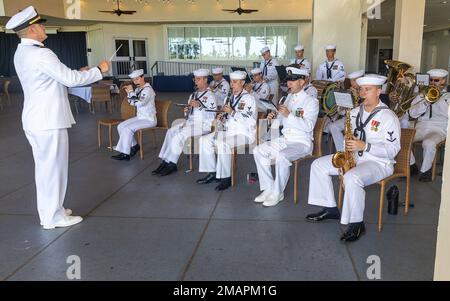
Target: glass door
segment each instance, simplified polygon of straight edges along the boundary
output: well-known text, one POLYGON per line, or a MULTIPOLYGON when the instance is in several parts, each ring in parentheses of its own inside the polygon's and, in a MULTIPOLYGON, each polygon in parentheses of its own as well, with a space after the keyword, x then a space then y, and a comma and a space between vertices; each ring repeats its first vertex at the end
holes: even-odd
POLYGON ((118 49, 122 44, 122 46, 113 60, 113 73, 116 78, 127 78, 129 73, 131 73, 133 70, 144 69, 145 76, 148 76, 148 60, 147 43, 146 39, 122 39, 118 38, 114 40, 115 44, 115 49, 118 49))

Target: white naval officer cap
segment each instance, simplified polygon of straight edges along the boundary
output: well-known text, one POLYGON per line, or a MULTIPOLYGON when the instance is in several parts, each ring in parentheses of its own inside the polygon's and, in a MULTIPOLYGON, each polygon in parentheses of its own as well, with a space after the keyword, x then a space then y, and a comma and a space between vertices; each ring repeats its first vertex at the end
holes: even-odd
POLYGON ((260 53, 263 54, 270 51, 270 48, 266 46, 264 47, 260 50, 260 53))
POLYGON ((207 69, 198 69, 193 72, 195 78, 196 77, 208 77, 209 73, 209 70, 207 69))
POLYGON ((431 77, 444 78, 448 76, 448 71, 443 69, 432 69, 427 72, 431 77))
POLYGON ((142 69, 138 69, 140 70, 136 70, 129 74, 128 76, 132 79, 139 77, 143 75, 144 75, 144 70, 142 69))
POLYGON ((337 46, 336 48, 336 45, 332 44, 328 45, 325 47, 325 50, 336 50, 337 46))
POLYGON ((367 85, 372 86, 383 86, 387 79, 387 77, 379 75, 373 74, 369 74, 359 78, 356 81, 359 86, 363 86, 367 85))
POLYGON ((293 81, 301 79, 304 79, 309 76, 309 74, 308 70, 303 68, 287 67, 286 70, 287 74, 287 78, 285 78, 289 81, 293 81))
POLYGON ((259 68, 255 68, 251 70, 251 74, 254 75, 263 73, 261 72, 263 71, 259 68))
POLYGON ((5 27, 6 29, 15 31, 16 32, 26 28, 31 25, 46 22, 46 19, 41 18, 41 17, 33 6, 30 6, 12 16, 10 20, 7 23, 5 27))
POLYGON ((304 46, 302 45, 298 45, 293 49, 296 51, 303 51, 304 50, 304 46))
POLYGON ((247 76, 247 73, 243 71, 236 71, 231 73, 230 72, 230 76, 229 74, 231 80, 245 80, 247 76))
POLYGON ((223 68, 216 68, 212 69, 212 74, 214 75, 223 74, 223 68))
POLYGON ((352 80, 352 79, 356 79, 364 76, 365 72, 364 70, 361 70, 353 72, 348 75, 348 78, 352 80))

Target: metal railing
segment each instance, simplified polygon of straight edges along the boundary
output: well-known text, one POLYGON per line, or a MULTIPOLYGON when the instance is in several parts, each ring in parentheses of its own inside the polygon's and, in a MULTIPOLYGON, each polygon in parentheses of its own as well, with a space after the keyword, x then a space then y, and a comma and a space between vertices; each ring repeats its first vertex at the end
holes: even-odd
POLYGON ((156 61, 151 68, 151 73, 152 77, 156 75, 173 76, 179 76, 192 74, 194 70, 203 69, 209 69, 210 71, 215 68, 223 68, 224 74, 228 74, 232 72, 231 67, 244 67, 250 70, 254 66, 247 66, 239 64, 234 65, 214 64, 199 63, 185 62, 158 61, 156 61))

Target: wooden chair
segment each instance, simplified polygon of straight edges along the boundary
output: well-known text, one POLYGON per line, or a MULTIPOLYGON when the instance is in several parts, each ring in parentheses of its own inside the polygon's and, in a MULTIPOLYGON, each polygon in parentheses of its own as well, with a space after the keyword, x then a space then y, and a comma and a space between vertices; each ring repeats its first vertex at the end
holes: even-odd
MULTIPOLYGON (((8 104, 10 105, 12 104, 11 101, 9 91, 9 87, 11 82, 8 80, 7 80, 3 82, 3 86, 1 90, 0 88, 0 103, 2 103, 1 99, 3 95, 8 100, 8 104)), ((0 104, 2 107, 4 106, 0 104)))
MULTIPOLYGON (((436 170, 438 153, 439 153, 445 148, 446 140, 445 140, 436 145, 436 153, 433 161, 432 168, 432 181, 435 181, 436 177, 436 170)), ((418 142, 413 143, 413 149, 414 149, 421 146, 422 145, 422 141, 418 142)))
POLYGON ((128 119, 136 116, 136 107, 132 106, 128 103, 128 99, 126 97, 122 99, 121 108, 121 118, 119 119, 100 119, 98 122, 98 148, 102 147, 101 146, 101 127, 104 126, 108 126, 109 148, 112 152, 112 127, 115 126, 128 119))
MULTIPOLYGON (((386 185, 392 180, 399 178, 406 178, 405 206, 405 215, 408 214, 410 201, 410 159, 412 146, 414 137, 416 130, 414 129, 401 129, 401 149, 396 158, 396 163, 394 166, 394 174, 376 183, 381 186, 380 190, 379 207, 378 227, 378 231, 381 232, 382 226, 382 217, 385 193, 386 185)), ((339 208, 342 208, 342 199, 344 188, 343 182, 343 178, 340 177, 339 191, 338 204, 339 208)))
POLYGON ((294 161, 294 203, 297 204, 298 200, 298 184, 299 164, 302 162, 307 160, 319 158, 323 155, 322 148, 322 143, 323 131, 326 119, 326 118, 322 117, 317 119, 314 130, 314 146, 312 155, 305 157, 299 159, 294 161))
POLYGON ((140 146, 140 157, 142 161, 144 157, 143 134, 146 132, 153 132, 153 143, 156 148, 156 136, 155 131, 160 130, 169 130, 168 111, 172 102, 170 101, 160 101, 156 100, 155 104, 157 112, 157 123, 156 127, 142 129, 138 131, 138 138, 140 146))
POLYGON ((91 112, 95 114, 95 103, 105 103, 106 108, 109 113, 112 113, 112 100, 109 86, 101 85, 93 85, 92 87, 92 91, 91 108, 91 112))

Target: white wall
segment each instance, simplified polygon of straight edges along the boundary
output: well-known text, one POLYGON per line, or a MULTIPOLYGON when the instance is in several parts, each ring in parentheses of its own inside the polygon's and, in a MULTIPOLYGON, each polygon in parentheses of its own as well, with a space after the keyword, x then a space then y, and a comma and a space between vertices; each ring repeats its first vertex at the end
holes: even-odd
POLYGON ((0 16, 5 16, 5 12, 3 0, 0 0, 0 16))

